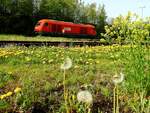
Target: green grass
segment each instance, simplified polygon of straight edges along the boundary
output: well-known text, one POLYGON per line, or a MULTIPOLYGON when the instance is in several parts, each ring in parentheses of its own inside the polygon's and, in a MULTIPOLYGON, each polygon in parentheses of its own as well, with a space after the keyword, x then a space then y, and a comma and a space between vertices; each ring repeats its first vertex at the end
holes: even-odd
POLYGON ((65 58, 69 56, 72 59, 73 65, 70 70, 66 70, 66 87, 68 90, 68 104, 70 111, 74 110, 80 113, 87 109, 82 103, 78 103, 76 98, 76 94, 81 90, 81 87, 88 85, 87 89, 92 92, 94 100, 94 104, 92 108, 93 112, 98 110, 104 112, 112 112, 113 100, 113 91, 114 85, 112 81, 112 77, 117 73, 123 72, 125 76, 123 83, 119 84, 119 100, 120 112, 130 113, 130 111, 138 113, 148 113, 150 101, 147 99, 150 95, 149 91, 150 83, 149 71, 150 61, 150 52, 149 47, 141 46, 133 46, 129 45, 125 46, 113 45, 115 46, 88 47, 65 48, 55 47, 10 47, 0 48, 0 58, 1 94, 4 94, 10 91, 13 91, 17 86, 22 88, 22 92, 3 99, 3 103, 6 103, 0 107, 2 112, 10 111, 11 113, 14 108, 17 112, 22 111, 27 112, 25 111, 31 110, 31 107, 38 107, 35 105, 38 103, 41 109, 47 112, 60 113, 65 112, 65 107, 63 97, 63 70, 60 69, 60 66, 63 62, 65 58), (2 78, 8 78, 5 80, 2 78))
MULTIPOLYGON (((0 37, 0 41, 8 41, 6 40, 11 41, 82 41, 86 39, 84 38, 85 39, 79 38, 72 38, 58 37, 44 36, 36 36, 32 37, 20 35, 5 35, 1 34, 0 37)), ((87 39, 85 40, 89 40, 91 39, 87 39)))

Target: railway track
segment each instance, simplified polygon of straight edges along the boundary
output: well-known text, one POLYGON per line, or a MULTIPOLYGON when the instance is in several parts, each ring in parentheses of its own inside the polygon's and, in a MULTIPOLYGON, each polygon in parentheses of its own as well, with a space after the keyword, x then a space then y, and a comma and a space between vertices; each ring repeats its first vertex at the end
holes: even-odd
POLYGON ((96 46, 105 45, 109 45, 105 43, 101 43, 98 41, 62 41, 64 42, 60 41, 0 41, 0 45, 1 47, 6 46, 12 45, 19 46, 27 46, 25 47, 34 46, 58 46, 67 47, 78 46, 82 47, 83 46, 96 46))
MULTIPOLYGON (((5 40, 7 41, 0 41, 0 47, 3 47, 11 45, 18 46, 27 46, 25 47, 34 46, 49 46, 64 47, 69 47, 80 46, 78 47, 87 46, 97 46, 106 45, 104 46, 108 45, 112 45, 117 43, 109 44, 111 43, 103 43, 97 40, 92 41, 88 40, 86 41, 11 41, 5 40)), ((141 42, 141 45, 145 45, 149 47, 150 46, 150 42, 141 42)), ((128 43, 123 43, 120 45, 125 45, 128 43)))

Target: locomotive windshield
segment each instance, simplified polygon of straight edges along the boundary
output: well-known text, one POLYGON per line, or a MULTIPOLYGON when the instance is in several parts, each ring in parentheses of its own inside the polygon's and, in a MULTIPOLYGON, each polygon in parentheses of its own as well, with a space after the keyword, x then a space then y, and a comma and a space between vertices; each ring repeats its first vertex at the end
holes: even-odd
POLYGON ((40 26, 41 22, 39 22, 35 25, 37 26, 40 26))

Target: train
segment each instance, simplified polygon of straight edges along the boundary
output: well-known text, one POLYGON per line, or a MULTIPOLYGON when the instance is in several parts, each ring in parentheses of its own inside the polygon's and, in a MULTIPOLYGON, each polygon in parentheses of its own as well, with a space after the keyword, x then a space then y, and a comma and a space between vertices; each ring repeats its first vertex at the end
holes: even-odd
POLYGON ((97 35, 96 30, 94 25, 88 24, 78 24, 70 22, 58 21, 59 20, 43 19, 41 20, 39 20, 35 26, 34 30, 35 34, 45 35, 58 36, 65 36, 78 37, 95 38, 97 35))

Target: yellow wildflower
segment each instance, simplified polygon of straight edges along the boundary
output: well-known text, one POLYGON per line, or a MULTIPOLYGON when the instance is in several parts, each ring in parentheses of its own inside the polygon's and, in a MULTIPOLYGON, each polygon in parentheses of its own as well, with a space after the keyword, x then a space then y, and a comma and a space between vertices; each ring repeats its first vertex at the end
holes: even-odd
POLYGON ((79 66, 77 65, 75 65, 74 68, 79 68, 79 66))
POLYGON ((27 62, 32 60, 30 59, 32 58, 27 57, 25 58, 27 62))
POLYGON ((88 60, 86 63, 87 64, 89 64, 88 60))
POLYGON ((96 63, 99 64, 100 63, 97 59, 96 63))
POLYGON ((22 89, 18 87, 13 91, 16 93, 20 92, 21 90, 22 89))
POLYGON ((6 96, 7 98, 6 94, 2 95, 0 97, 1 100, 5 98, 6 96))
POLYGON ((44 64, 47 62, 45 61, 41 62, 44 64))
POLYGON ((7 97, 12 95, 13 93, 12 92, 8 92, 6 95, 7 97))
POLYGON ((72 95, 72 100, 75 101, 75 95, 72 95))
POLYGON ((13 72, 8 72, 9 75, 13 74, 11 73, 13 72))

